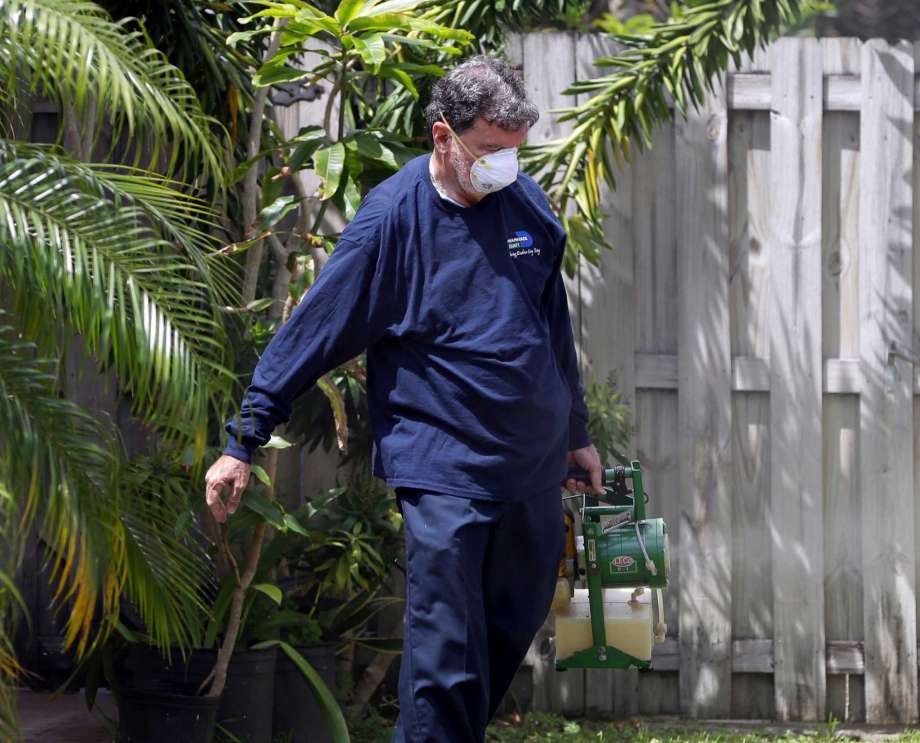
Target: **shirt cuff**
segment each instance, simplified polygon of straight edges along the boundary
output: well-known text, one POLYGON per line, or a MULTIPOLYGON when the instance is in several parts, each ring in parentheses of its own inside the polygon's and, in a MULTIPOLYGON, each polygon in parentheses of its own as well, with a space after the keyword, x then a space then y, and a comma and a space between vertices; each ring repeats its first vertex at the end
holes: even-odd
POLYGON ((251 459, 252 455, 250 450, 244 446, 238 443, 234 436, 230 436, 227 444, 222 453, 238 459, 243 462, 247 463, 251 463, 251 459))

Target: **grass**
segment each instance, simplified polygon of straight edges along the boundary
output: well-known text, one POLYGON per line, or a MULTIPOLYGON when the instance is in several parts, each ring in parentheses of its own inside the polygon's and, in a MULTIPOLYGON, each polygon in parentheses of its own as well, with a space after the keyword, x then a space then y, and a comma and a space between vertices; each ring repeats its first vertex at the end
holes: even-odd
MULTIPOLYGON (((844 740, 837 732, 837 723, 833 721, 816 727, 815 731, 807 734, 778 734, 732 733, 694 730, 692 722, 681 728, 676 725, 674 730, 644 729, 639 721, 569 720, 563 717, 540 713, 529 713, 514 725, 508 721, 498 721, 489 726, 486 737, 487 743, 763 743, 821 743, 844 740)), ((392 734, 392 721, 382 717, 376 710, 351 729, 352 741, 356 743, 390 743, 392 734)), ((908 731, 897 737, 887 737, 885 742, 908 743, 920 743, 920 731, 908 731)))

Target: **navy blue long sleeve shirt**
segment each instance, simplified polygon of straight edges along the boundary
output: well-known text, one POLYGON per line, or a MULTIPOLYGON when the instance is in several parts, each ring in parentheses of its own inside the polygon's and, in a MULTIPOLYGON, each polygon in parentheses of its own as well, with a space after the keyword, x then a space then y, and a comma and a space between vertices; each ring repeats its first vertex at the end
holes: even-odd
POLYGON ((516 501, 564 479, 567 450, 588 446, 587 418, 561 270, 566 235, 537 182, 522 172, 514 183, 465 208, 440 197, 429 178, 429 155, 421 155, 369 192, 318 278, 262 354, 244 398, 241 413, 225 425, 230 438, 224 452, 248 462, 254 449, 267 442, 275 426, 290 419, 292 401, 330 370, 366 349, 369 414, 374 433, 374 473, 392 487, 416 487, 464 496, 516 501))

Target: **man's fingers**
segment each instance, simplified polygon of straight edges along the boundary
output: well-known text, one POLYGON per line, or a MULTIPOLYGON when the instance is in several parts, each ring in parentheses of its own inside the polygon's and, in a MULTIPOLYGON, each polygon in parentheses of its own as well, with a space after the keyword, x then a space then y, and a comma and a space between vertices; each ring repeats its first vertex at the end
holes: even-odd
MULTIPOLYGON (((592 489, 588 482, 577 480, 571 478, 566 481, 565 486, 571 493, 585 493, 592 489)), ((604 492, 601 488, 599 492, 603 493, 604 492)))
POLYGON ((208 506, 215 518, 219 523, 223 523, 226 519, 226 510, 220 496, 223 488, 222 483, 216 482, 214 483, 208 483, 206 487, 206 502, 208 506))
POLYGON ((591 470, 592 487, 596 493, 600 494, 604 493, 602 482, 602 471, 599 465, 591 470))
POLYGON ((249 479, 249 470, 248 468, 244 471, 239 471, 236 476, 233 486, 233 490, 231 496, 231 501, 232 507, 229 513, 233 513, 238 509, 242 495, 248 485, 249 479))
POLYGON ((227 511, 230 515, 236 512, 240 503, 242 494, 247 484, 238 479, 233 484, 232 491, 228 503, 227 511))

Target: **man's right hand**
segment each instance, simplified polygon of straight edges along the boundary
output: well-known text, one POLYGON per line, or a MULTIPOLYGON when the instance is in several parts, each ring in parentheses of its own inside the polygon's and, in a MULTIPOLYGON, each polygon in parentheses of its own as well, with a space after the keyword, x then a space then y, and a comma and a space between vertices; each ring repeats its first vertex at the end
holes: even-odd
POLYGON ((205 475, 206 491, 206 502, 216 520, 220 523, 225 522, 228 515, 233 514, 238 508, 242 494, 246 487, 250 477, 251 465, 236 458, 228 455, 222 455, 209 469, 205 475), (222 496, 225 486, 230 489, 230 496, 225 506, 222 496))

